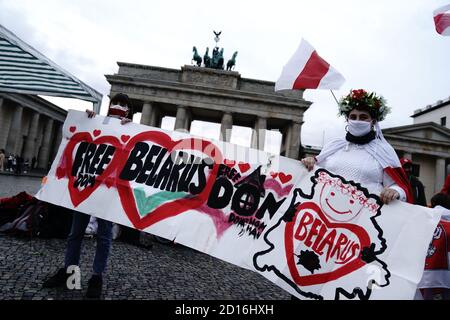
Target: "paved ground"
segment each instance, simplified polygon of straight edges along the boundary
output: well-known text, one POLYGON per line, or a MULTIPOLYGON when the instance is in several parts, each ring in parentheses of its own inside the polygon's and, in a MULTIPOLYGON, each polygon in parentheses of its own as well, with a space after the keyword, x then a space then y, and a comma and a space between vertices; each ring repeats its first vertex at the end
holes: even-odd
MULTIPOLYGON (((146 249, 118 241, 114 241, 105 281, 103 299, 150 299, 155 300, 164 299, 266 299, 283 300, 291 298, 288 294, 258 274, 241 268, 180 245, 166 245, 154 242, 152 249, 146 249)), ((56 270, 63 262, 65 241, 56 239, 47 240, 39 239, 27 239, 0 235, 0 300, 9 299, 82 299, 86 289, 95 250, 95 239, 85 239, 81 264, 82 290, 44 289, 40 287, 48 274, 56 270)))
POLYGON ((19 175, 19 176, 8 174, 0 173, 0 198, 12 196, 23 191, 25 191, 32 195, 33 195, 39 190, 42 177, 29 176, 19 175))
MULTIPOLYGON (((289 299, 290 295, 258 274, 241 268, 180 245, 166 245, 154 242, 152 249, 145 249, 114 240, 106 277, 103 300, 116 299, 289 299)), ((95 249, 95 240, 86 238, 81 262, 82 290, 53 290, 40 288, 44 279, 62 265, 65 245, 65 240, 53 239, 49 240, 37 239, 26 239, 0 235, 0 300, 5 299, 82 299, 87 286, 95 249)), ((34 194, 39 190, 41 178, 0 174, 0 198, 14 195, 22 191, 34 194)))

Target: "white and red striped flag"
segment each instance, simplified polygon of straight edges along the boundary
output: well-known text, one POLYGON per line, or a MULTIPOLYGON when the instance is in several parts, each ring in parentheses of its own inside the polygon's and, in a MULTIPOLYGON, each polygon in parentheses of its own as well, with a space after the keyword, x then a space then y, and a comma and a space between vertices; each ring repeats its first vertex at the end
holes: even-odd
POLYGON ((286 89, 339 89, 345 81, 344 77, 328 63, 324 59, 319 56, 317 51, 305 40, 303 38, 296 52, 284 67, 280 76, 275 85, 275 91, 286 89))
POLYGON ((450 36, 450 4, 446 5, 437 9, 433 12, 434 19, 436 31, 440 34, 444 36, 450 36))

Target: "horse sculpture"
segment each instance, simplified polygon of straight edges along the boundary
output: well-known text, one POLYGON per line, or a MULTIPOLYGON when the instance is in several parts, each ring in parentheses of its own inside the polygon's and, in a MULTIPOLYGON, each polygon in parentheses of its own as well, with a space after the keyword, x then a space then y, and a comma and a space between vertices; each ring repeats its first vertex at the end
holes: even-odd
POLYGON ((209 57, 209 46, 208 48, 207 46, 206 51, 203 58, 204 65, 206 68, 210 68, 211 66, 211 57, 209 57))
POLYGON ((193 50, 194 54, 192 59, 191 62, 194 61, 196 62, 197 66, 201 67, 202 60, 201 56, 198 54, 197 49, 194 45, 193 50))
POLYGON ((232 57, 229 61, 228 59, 227 65, 226 71, 230 71, 235 68, 234 67, 236 62, 236 57, 238 53, 238 51, 236 51, 232 56, 232 57))
POLYGON ((223 54, 224 50, 224 49, 222 48, 219 53, 218 58, 219 56, 218 60, 217 69, 223 70, 224 60, 223 54))

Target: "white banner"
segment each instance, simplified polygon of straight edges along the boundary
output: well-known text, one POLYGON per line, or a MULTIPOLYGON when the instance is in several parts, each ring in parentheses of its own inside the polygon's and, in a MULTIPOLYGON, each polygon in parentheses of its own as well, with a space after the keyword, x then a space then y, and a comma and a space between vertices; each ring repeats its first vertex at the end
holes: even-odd
POLYGON ((179 132, 172 132, 132 123, 121 126, 118 119, 99 116, 89 120, 84 112, 70 111, 63 127, 63 139, 55 160, 41 190, 36 195, 39 199, 164 237, 239 266, 258 272, 282 288, 301 299, 412 299, 422 275, 428 246, 440 217, 439 211, 395 201, 388 205, 383 205, 377 196, 369 193, 360 185, 318 167, 309 173, 299 161, 223 142, 206 140, 179 132))

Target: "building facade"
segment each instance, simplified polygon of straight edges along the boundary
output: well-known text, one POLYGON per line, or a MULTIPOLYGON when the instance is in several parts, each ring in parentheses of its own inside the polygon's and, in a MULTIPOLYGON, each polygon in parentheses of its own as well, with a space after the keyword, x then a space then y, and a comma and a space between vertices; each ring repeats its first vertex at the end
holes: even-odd
POLYGON ((0 93, 0 149, 4 149, 7 155, 12 154, 21 156, 25 161, 29 160, 30 165, 35 158, 36 168, 44 170, 48 169, 56 154, 62 137, 62 126, 67 115, 67 111, 37 96, 12 93, 0 93))
POLYGON ((127 94, 132 101, 134 112, 142 112, 141 123, 160 128, 162 119, 165 115, 175 117, 175 130, 189 132, 192 121, 196 120, 221 123, 220 139, 229 142, 233 124, 253 128, 251 147, 264 150, 265 134, 266 130, 279 130, 282 135, 282 143, 280 154, 292 158, 298 159, 301 143, 300 139, 303 114, 312 103, 303 99, 303 91, 294 91, 290 90, 275 92, 273 82, 242 78, 238 72, 221 70, 185 65, 178 70, 159 67, 118 62, 119 68, 118 73, 113 75, 105 75, 111 86, 111 96, 120 92, 127 94))
POLYGON ((449 129, 450 129, 450 97, 445 100, 440 100, 436 103, 432 105, 429 105, 424 108, 415 110, 413 115, 411 116, 413 119, 413 123, 416 124, 429 122, 433 122, 438 124, 449 129))

